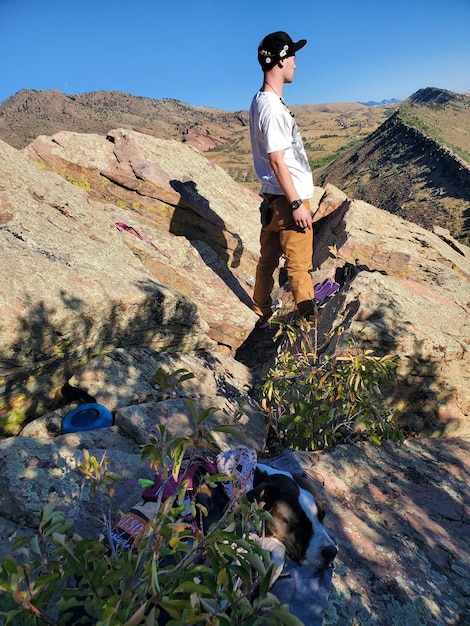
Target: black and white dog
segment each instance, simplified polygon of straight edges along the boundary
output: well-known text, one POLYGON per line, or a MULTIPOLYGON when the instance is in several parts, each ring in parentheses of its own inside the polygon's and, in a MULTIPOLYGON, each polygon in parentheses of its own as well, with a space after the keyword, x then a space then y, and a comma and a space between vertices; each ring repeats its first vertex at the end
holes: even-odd
POLYGON ((337 553, 337 546, 324 527, 323 522, 325 511, 321 504, 310 480, 303 474, 291 473, 258 463, 255 472, 253 489, 246 494, 250 501, 256 500, 269 512, 274 520, 274 524, 267 524, 266 534, 273 536, 284 546, 286 554, 295 561, 301 564, 311 564, 318 570, 330 567, 337 553))
MULTIPOLYGON (((286 555, 301 565, 308 564, 318 571, 330 567, 337 553, 336 543, 330 536, 323 525, 325 512, 309 478, 305 474, 288 472, 257 462, 253 479, 253 487, 245 493, 249 501, 257 501, 273 517, 273 523, 266 523, 265 534, 274 539, 276 561, 282 563, 286 555)), ((205 532, 212 523, 219 520, 228 502, 228 498, 219 484, 215 489, 211 489, 211 495, 196 498, 204 505, 208 515, 202 522, 205 532)))

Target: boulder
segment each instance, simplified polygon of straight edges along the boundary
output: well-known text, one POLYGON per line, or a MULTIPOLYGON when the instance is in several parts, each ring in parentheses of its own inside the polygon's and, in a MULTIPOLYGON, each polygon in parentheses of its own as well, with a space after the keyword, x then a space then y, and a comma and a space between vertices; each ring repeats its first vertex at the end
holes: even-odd
MULTIPOLYGON (((251 397, 253 382, 250 370, 235 360, 218 352, 199 351, 185 354, 173 354, 156 351, 149 348, 115 349, 117 350, 96 357, 77 371, 70 380, 73 389, 86 392, 89 401, 99 403, 111 412, 120 435, 126 437, 137 445, 145 445, 149 440, 149 435, 157 436, 157 425, 165 423, 171 436, 189 437, 197 431, 194 412, 200 413, 213 409, 212 415, 205 421, 205 428, 213 437, 218 450, 242 444, 261 450, 264 442, 264 418, 251 397), (216 432, 217 426, 229 425, 234 427, 234 433, 216 432), (161 369, 164 383, 159 383, 156 374, 161 369)), ((40 439, 52 439, 61 434, 61 423, 67 411, 76 406, 70 402, 55 411, 44 415, 25 425, 19 434, 23 437, 32 437, 40 439)), ((105 445, 108 440, 102 438, 106 429, 99 429, 100 441, 105 445)), ((113 438, 112 447, 117 445, 113 438)))
POLYGON ((167 353, 145 348, 134 347, 129 349, 117 349, 105 355, 97 356, 75 372, 74 376, 69 379, 70 384, 85 391, 111 411, 124 407, 144 402, 159 400, 166 396, 176 388, 181 397, 195 398, 202 397, 214 398, 219 395, 230 397, 248 395, 252 388, 252 378, 250 370, 245 366, 231 358, 218 352, 201 351, 184 353, 167 353), (169 377, 169 389, 161 389, 154 378, 158 369, 162 369, 169 377), (175 372, 188 372, 194 376, 179 383, 175 372))
MULTIPOLYGON (((221 327, 225 315, 236 326, 226 302, 233 308, 234 296, 249 307, 251 293, 250 289, 259 251, 259 220, 258 216, 259 196, 232 180, 225 171, 211 162, 195 149, 176 141, 160 139, 129 130, 118 129, 109 131, 107 137, 69 132, 61 132, 51 137, 39 137, 23 150, 34 161, 87 189, 92 198, 126 208, 127 220, 157 243, 164 232, 184 237, 195 247, 210 270, 224 280, 227 296, 218 299, 215 307, 214 288, 206 290, 206 312, 218 320, 211 325, 215 328, 221 327), (208 295, 212 292, 212 302, 207 301, 208 295)), ((156 278, 166 284, 175 267, 175 259, 151 253, 152 258, 148 262, 156 278)), ((200 295, 191 293, 191 285, 186 284, 185 295, 200 295)), ((188 270, 191 262, 189 258, 186 263, 177 263, 188 270)), ((175 239, 170 250, 165 249, 173 258, 175 239)), ((182 279, 174 288, 183 288, 182 279)))
POLYGON ((409 431, 423 435, 470 436, 470 249, 452 238, 448 232, 441 229, 431 232, 361 201, 348 199, 332 186, 327 186, 322 203, 335 204, 337 209, 316 223, 313 280, 318 282, 326 275, 335 276, 343 286, 319 312, 318 345, 320 351, 331 355, 350 349, 351 344, 371 350, 377 355, 398 354, 400 361, 396 379, 386 393, 390 404, 403 412, 402 422, 409 431))
MULTIPOLYGON (((409 436, 470 436, 470 249, 451 237, 448 232, 438 227, 432 232, 359 200, 350 199, 333 185, 326 185, 315 213, 312 281, 316 285, 328 277, 334 278, 341 287, 334 295, 317 307, 316 320, 309 338, 311 349, 319 355, 340 355, 353 349, 371 350, 377 357, 390 354, 399 356, 397 374, 390 386, 382 389, 385 401, 401 413, 400 423, 409 436)), ((271 341, 276 329, 269 335, 250 334, 237 352, 237 358, 251 367, 258 381, 262 379, 280 348, 278 342, 271 341), (260 359, 256 349, 263 346, 260 359)), ((283 306, 277 317, 288 322, 293 320, 294 304, 286 282, 276 287, 273 297, 281 299, 283 306)), ((280 342, 286 348, 288 341, 280 342)))
POLYGON ((329 451, 296 454, 303 468, 316 483, 328 506, 325 524, 338 542, 338 550, 324 626, 359 624, 366 626, 423 626, 434 624, 468 624, 470 619, 470 490, 468 484, 470 468, 470 438, 409 439, 403 445, 362 443, 355 446, 341 445, 329 451))
POLYGON ((0 189, 0 247, 4 261, 0 282, 0 296, 3 315, 0 349, 2 364, 2 400, 0 404, 1 432, 14 433, 25 419, 32 419, 51 407, 51 397, 80 363, 86 362, 93 353, 105 352, 117 346, 139 345, 175 352, 216 347, 230 355, 239 346, 257 317, 251 310, 251 284, 256 259, 257 195, 245 190, 189 146, 146 137, 130 131, 115 131, 112 139, 64 132, 51 141, 41 137, 33 144, 40 147, 45 161, 41 161, 31 146, 22 153, 0 142, 0 165, 2 185, 0 189), (101 193, 101 200, 113 199, 117 204, 99 202, 92 183, 102 184, 113 167, 139 173, 133 180, 138 188, 144 177, 154 191, 145 207, 136 202, 143 190, 133 191, 125 203, 114 193, 101 193), (196 235, 193 240, 176 225, 178 211, 183 223, 188 217, 189 231, 196 235), (45 169, 46 154, 50 157, 49 167, 60 172, 61 176, 45 169), (80 175, 67 169, 67 163, 80 168, 80 175), (165 173, 171 163, 177 164, 173 172, 165 173), (56 150, 60 153, 61 168, 54 156, 56 150), (35 154, 40 167, 27 156, 35 154), (116 222, 129 228, 117 229, 116 222))
POLYGON ((0 294, 2 313, 2 327, 0 350, 2 365, 2 397, 0 414, 5 422, 2 431, 14 430, 27 416, 38 415, 57 385, 77 363, 85 361, 94 353, 109 349, 117 345, 146 345, 178 351, 214 345, 207 334, 208 324, 201 317, 194 302, 184 295, 156 281, 128 247, 121 245, 122 237, 105 212, 100 213, 88 201, 88 194, 55 174, 44 171, 19 152, 6 144, 0 143, 0 163, 2 186, 0 193, 0 246, 3 268, 0 278, 0 294))
POLYGON ((19 534, 35 533, 44 504, 54 502, 74 524, 74 528, 84 536, 96 537, 104 530, 99 498, 91 498, 90 487, 79 467, 83 462, 85 449, 99 461, 106 456, 109 470, 120 477, 112 503, 113 515, 126 511, 140 500, 142 489, 137 481, 141 478, 153 479, 155 471, 141 457, 141 446, 149 444, 151 435, 159 438, 158 424, 166 426, 168 436, 190 438, 202 432, 201 446, 212 458, 218 451, 244 444, 261 453, 264 445, 264 417, 248 394, 252 384, 251 374, 247 368, 223 354, 199 351, 180 355, 166 354, 146 348, 132 348, 127 351, 121 349, 97 357, 77 372, 72 381, 87 388, 97 401, 113 412, 114 424, 109 427, 65 434, 61 430, 63 418, 77 403, 69 404, 27 423, 18 436, 0 439, 0 465, 3 469, 0 481, 0 532, 4 538, 0 545, 0 561, 10 552, 12 543, 19 534), (158 385, 153 378, 158 368, 166 372, 171 385, 158 385), (195 420, 204 410, 210 414, 198 427, 195 420), (192 372, 195 376, 179 382, 179 376, 192 372))

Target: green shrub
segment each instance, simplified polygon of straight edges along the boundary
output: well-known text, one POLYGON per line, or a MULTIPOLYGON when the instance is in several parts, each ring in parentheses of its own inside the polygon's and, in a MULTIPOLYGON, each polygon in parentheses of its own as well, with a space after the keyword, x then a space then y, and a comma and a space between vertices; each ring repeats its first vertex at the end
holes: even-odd
POLYGON ((275 364, 270 368, 260 389, 262 405, 270 414, 274 427, 286 437, 289 445, 296 449, 307 450, 319 449, 339 443, 369 439, 379 444, 383 438, 398 442, 404 439, 396 423, 397 413, 383 401, 380 384, 392 380, 397 372, 397 355, 374 356, 371 350, 359 349, 352 344, 347 351, 337 355, 325 356, 320 361, 316 348, 316 328, 314 323, 302 321, 297 325, 281 325, 280 331, 287 336, 290 345, 279 353, 275 364))
MULTIPOLYGON (((143 534, 127 549, 114 545, 111 536, 113 525, 113 500, 118 479, 109 469, 105 455, 100 462, 85 451, 81 469, 85 480, 90 481, 103 521, 103 533, 97 540, 78 536, 64 514, 48 504, 43 511, 38 536, 18 541, 13 548, 22 554, 21 563, 11 556, 4 560, 0 568, 0 617, 5 625, 47 624, 57 626, 80 624, 106 626, 148 626, 161 623, 163 614, 167 616, 169 626, 194 625, 302 625, 268 590, 273 567, 269 554, 256 542, 251 532, 260 533, 263 520, 270 516, 255 504, 249 504, 245 496, 231 502, 223 516, 205 534, 186 521, 189 512, 195 518, 206 515, 204 507, 196 502, 194 493, 188 491, 186 481, 180 485, 176 495, 157 503, 155 516, 150 519, 143 534)), ((197 432, 189 439, 170 437, 164 426, 159 427, 158 434, 143 448, 142 457, 166 479, 177 476, 184 459, 199 453, 206 453, 213 438, 203 424, 213 409, 198 414, 194 404, 189 402, 197 425, 197 432)), ((159 370, 153 380, 173 394, 176 381, 191 377, 181 369, 172 377, 159 370)), ((197 489, 205 490, 228 477, 208 474, 197 489)))

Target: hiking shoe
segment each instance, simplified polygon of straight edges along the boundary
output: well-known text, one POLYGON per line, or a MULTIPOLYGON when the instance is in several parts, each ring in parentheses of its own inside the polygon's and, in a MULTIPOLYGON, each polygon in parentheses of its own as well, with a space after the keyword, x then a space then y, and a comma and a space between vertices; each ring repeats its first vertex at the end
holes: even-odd
POLYGON ((260 330, 264 329, 268 327, 270 318, 282 307, 282 300, 279 298, 272 303, 270 313, 260 316, 255 325, 256 329, 260 330))
POLYGON ((258 330, 262 330, 268 328, 269 326, 269 320, 271 316, 271 314, 267 314, 259 317, 259 318, 255 324, 255 328, 258 330))

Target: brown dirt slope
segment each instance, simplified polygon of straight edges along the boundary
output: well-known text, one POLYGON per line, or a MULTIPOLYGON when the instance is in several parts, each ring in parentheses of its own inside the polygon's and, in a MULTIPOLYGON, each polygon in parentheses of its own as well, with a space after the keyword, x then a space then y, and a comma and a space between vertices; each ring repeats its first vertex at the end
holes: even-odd
POLYGON ((339 187, 352 197, 359 198, 431 230, 434 225, 447 228, 453 236, 466 244, 470 243, 470 97, 438 89, 429 88, 418 91, 400 105, 399 109, 373 133, 357 146, 345 151, 335 160, 327 166, 314 172, 315 182, 323 186, 328 182, 339 187))

